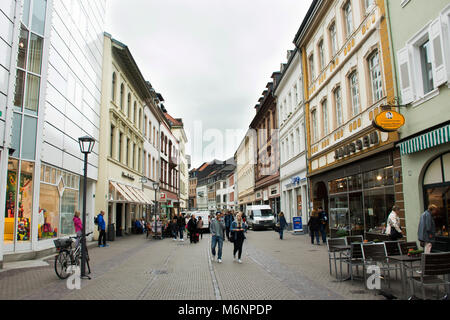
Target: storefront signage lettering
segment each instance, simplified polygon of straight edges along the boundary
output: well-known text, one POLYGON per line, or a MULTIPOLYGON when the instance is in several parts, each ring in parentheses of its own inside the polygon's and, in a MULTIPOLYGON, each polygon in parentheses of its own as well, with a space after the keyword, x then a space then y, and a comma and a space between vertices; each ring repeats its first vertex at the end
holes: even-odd
POLYGON ((405 118, 399 113, 395 111, 390 110, 379 113, 373 121, 373 126, 381 131, 386 132, 392 132, 396 131, 400 128, 405 124, 405 118))
POLYGON ((125 177, 126 178, 134 181, 135 179, 133 175, 132 177, 132 175, 125 172, 122 172, 122 177, 125 177))
POLYGON ((366 148, 379 144, 379 136, 377 132, 373 132, 361 138, 336 150, 335 151, 335 160, 336 160, 349 156, 358 152, 366 148))

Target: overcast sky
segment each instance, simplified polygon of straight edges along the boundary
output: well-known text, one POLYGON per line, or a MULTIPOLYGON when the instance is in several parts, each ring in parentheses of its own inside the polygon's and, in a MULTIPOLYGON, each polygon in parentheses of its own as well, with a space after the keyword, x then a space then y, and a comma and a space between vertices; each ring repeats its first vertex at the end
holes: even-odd
POLYGON ((286 51, 294 48, 293 39, 310 5, 310 0, 128 0, 107 0, 107 19, 106 31, 115 38, 128 46, 145 78, 150 81, 155 89, 164 96, 166 109, 174 118, 183 118, 189 142, 186 152, 192 155, 192 167, 198 167, 202 163, 216 158, 223 160, 233 156, 236 149, 255 114, 255 106, 273 72, 279 70, 280 64, 286 62, 286 51), (226 145, 222 148, 220 139, 204 137, 204 144, 200 147, 201 134, 194 138, 194 123, 198 133, 200 120, 203 135, 210 136, 222 132, 225 137, 226 130, 236 130, 238 138, 233 141, 223 141, 226 145), (211 151, 214 144, 216 151, 211 151))

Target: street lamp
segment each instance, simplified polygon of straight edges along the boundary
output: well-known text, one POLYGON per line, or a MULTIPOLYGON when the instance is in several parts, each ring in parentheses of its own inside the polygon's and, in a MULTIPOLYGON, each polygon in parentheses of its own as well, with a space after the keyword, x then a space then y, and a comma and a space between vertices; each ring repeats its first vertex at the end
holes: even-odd
POLYGON ((153 186, 155 193, 155 202, 154 206, 155 206, 154 212, 155 224, 155 234, 157 231, 157 200, 157 191, 159 188, 159 183, 154 181, 153 186))
POLYGON ((81 277, 90 279, 91 278, 85 275, 86 255, 86 198, 87 178, 87 174, 88 156, 92 151, 96 140, 89 136, 85 136, 79 138, 80 151, 84 154, 84 179, 83 186, 84 184, 83 193, 83 218, 82 235, 82 239, 81 243, 82 247, 81 272, 81 277))

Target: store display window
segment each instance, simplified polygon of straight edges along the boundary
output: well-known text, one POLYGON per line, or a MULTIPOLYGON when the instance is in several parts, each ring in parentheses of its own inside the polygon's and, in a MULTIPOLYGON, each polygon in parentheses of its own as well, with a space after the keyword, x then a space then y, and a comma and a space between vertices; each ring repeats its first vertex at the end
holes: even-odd
POLYGON ((38 217, 38 240, 53 238, 58 237, 59 217, 59 212, 60 198, 57 186, 41 183, 40 188, 39 208, 38 217))
POLYGON ((18 171, 19 161, 11 158, 8 162, 8 168, 6 188, 6 201, 5 212, 4 235, 4 242, 13 242, 14 238, 14 233, 15 213, 17 196, 18 180, 18 171))
POLYGON ((25 161, 21 161, 21 169, 18 199, 17 231, 17 241, 31 241, 31 224, 33 208, 33 183, 34 167, 34 163, 25 161))

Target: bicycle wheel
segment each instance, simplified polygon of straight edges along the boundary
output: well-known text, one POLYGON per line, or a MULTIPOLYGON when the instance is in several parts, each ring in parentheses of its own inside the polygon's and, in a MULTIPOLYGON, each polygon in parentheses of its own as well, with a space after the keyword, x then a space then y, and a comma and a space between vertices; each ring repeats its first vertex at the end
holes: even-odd
POLYGON ((61 279, 67 279, 70 275, 71 274, 67 272, 67 268, 71 265, 71 261, 70 254, 67 250, 62 250, 55 258, 55 265, 54 265, 57 276, 61 279))

